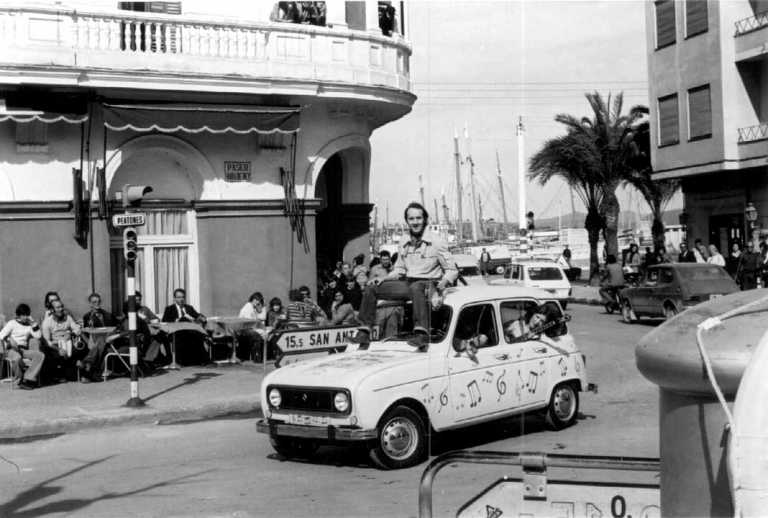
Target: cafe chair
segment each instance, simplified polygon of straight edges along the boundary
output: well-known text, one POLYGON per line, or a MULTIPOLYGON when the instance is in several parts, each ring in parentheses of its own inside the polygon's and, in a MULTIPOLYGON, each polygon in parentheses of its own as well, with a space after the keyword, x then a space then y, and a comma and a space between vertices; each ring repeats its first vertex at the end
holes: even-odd
MULTIPOLYGON (((128 373, 130 373, 130 352, 121 352, 115 347, 115 342, 122 339, 128 339, 131 331, 123 331, 110 336, 106 340, 107 351, 105 355, 104 354, 102 377, 105 382, 113 372, 115 366, 114 361, 116 358, 123 365, 128 373), (110 359, 112 359, 113 361, 112 365, 113 369, 110 369, 110 359)), ((143 376, 143 372, 138 367, 139 375, 143 376)))

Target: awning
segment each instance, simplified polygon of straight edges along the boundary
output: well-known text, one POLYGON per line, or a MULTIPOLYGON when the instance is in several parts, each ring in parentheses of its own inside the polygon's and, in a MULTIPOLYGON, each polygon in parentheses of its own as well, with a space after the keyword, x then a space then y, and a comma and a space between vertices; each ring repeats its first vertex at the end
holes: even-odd
POLYGON ((257 133, 262 134, 280 133, 285 134, 296 134, 299 130, 300 108, 268 107, 252 107, 221 105, 144 104, 139 105, 125 104, 104 104, 104 126, 114 131, 124 131, 129 130, 139 132, 157 131, 167 133, 181 132, 194 133, 206 132, 216 134, 230 133, 241 134, 257 133))
POLYGON ((88 114, 67 114, 46 112, 42 111, 22 108, 7 108, 6 104, 4 99, 0 99, 0 122, 11 120, 15 122, 26 123, 36 121, 47 123, 51 123, 64 122, 72 124, 79 124, 88 120, 88 114))

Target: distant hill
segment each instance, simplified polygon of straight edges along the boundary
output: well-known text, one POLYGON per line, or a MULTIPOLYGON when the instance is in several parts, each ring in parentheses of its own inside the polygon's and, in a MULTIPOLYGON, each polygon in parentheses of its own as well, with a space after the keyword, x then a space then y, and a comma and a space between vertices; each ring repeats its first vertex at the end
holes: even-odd
MULTIPOLYGON (((650 225, 650 214, 643 214, 639 215, 633 211, 621 211, 619 217, 619 228, 626 228, 633 227, 636 221, 643 221, 643 218, 647 218, 650 225)), ((586 215, 586 213, 577 212, 563 215, 561 219, 561 224, 563 228, 583 228, 586 215)), ((551 217, 538 220, 535 221, 536 229, 541 230, 558 228, 558 217, 551 217)), ((675 225, 679 224, 679 215, 682 211, 680 208, 663 212, 663 220, 665 225, 675 225)))

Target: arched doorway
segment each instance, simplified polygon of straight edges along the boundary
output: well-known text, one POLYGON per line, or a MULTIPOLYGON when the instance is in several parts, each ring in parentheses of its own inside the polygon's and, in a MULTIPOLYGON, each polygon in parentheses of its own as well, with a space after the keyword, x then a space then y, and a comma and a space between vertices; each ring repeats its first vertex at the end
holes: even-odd
MULTIPOLYGON (((108 195, 110 199, 126 184, 151 185, 154 191, 145 198, 141 211, 146 215, 146 225, 138 228, 138 258, 136 264, 136 286, 143 296, 143 303, 158 314, 171 302, 173 290, 179 288, 186 289, 188 302, 197 307, 200 303, 197 225, 196 215, 191 202, 199 198, 203 184, 203 177, 197 169, 194 153, 185 153, 177 138, 167 137, 163 139, 140 137, 114 154, 120 153, 119 163, 113 163, 109 176, 108 195)), ((110 269, 112 301, 116 311, 126 298, 121 229, 110 229, 110 269)))
POLYGON ((343 233, 343 210, 342 206, 343 172, 341 157, 337 152, 326 161, 317 179, 315 187, 315 197, 321 200, 321 206, 316 217, 316 259, 318 272, 325 272, 333 268, 337 260, 343 260, 344 247, 346 243, 343 233))

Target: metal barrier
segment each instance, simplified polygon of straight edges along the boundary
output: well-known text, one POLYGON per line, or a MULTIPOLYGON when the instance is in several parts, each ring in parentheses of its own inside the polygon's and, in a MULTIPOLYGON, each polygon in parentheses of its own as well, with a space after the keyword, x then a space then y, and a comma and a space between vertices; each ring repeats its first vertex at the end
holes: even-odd
POLYGON ((601 456, 585 456, 561 454, 548 454, 532 452, 463 451, 447 452, 435 458, 425 470, 422 476, 419 489, 419 518, 432 518, 432 486, 437 473, 445 466, 455 463, 520 466, 524 469, 530 468, 539 474, 548 467, 638 471, 660 471, 660 460, 656 458, 601 456))

